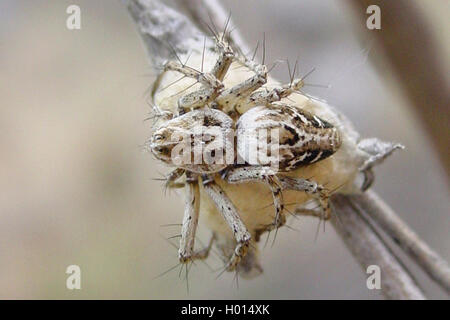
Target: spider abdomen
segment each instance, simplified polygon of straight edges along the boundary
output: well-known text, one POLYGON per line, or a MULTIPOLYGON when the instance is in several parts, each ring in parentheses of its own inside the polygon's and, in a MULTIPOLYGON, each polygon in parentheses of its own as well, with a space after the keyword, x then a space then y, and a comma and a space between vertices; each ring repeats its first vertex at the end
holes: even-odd
POLYGON ((341 138, 338 130, 330 123, 301 109, 285 104, 254 107, 242 115, 237 123, 237 151, 239 156, 251 165, 269 165, 281 171, 291 171, 303 165, 311 164, 329 157, 337 151, 341 144, 341 138))

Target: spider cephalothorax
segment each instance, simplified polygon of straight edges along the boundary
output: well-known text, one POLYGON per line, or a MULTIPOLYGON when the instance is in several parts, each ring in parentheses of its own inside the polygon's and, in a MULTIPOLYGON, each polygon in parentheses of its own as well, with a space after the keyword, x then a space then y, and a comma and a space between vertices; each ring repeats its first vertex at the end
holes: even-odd
MULTIPOLYGON (((267 67, 263 64, 259 64, 235 53, 225 41, 216 39, 216 47, 219 57, 210 73, 201 72, 174 61, 165 64, 164 72, 173 71, 181 73, 185 77, 196 79, 202 88, 185 94, 179 99, 175 114, 165 112, 163 119, 150 140, 151 151, 158 159, 177 168, 167 177, 167 186, 173 186, 176 180, 185 175, 186 205, 179 250, 179 258, 182 263, 207 257, 214 235, 209 246, 200 252, 194 252, 194 241, 199 213, 199 183, 203 183, 203 189, 214 203, 231 230, 235 239, 235 249, 229 255, 226 270, 239 269, 239 263, 247 253, 252 235, 257 242, 261 233, 282 226, 286 220, 284 212, 283 190, 295 190, 305 192, 316 197, 321 205, 323 219, 330 218, 329 194, 323 187, 313 181, 291 177, 281 173, 292 171, 302 166, 317 162, 330 156, 337 151, 341 144, 341 138, 338 129, 328 122, 295 106, 281 101, 304 86, 302 79, 292 80, 289 85, 270 88, 261 88, 267 82, 267 67), (216 181, 217 177, 228 183, 265 182, 272 193, 275 210, 273 222, 249 231, 241 218, 237 209, 216 181), (222 82, 233 62, 245 67, 254 73, 250 78, 227 89, 222 82)), ((159 114, 164 114, 156 105, 159 114)))
POLYGON ((194 173, 205 174, 216 173, 226 168, 227 164, 234 161, 233 156, 234 155, 233 146, 234 123, 232 119, 223 112, 208 107, 204 107, 181 115, 165 122, 157 128, 150 141, 150 148, 155 157, 167 164, 181 168, 194 173))

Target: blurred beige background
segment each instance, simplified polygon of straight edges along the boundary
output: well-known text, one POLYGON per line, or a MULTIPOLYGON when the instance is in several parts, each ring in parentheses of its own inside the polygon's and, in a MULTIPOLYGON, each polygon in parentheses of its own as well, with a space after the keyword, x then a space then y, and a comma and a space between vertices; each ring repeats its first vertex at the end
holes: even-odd
MULTIPOLYGON (((179 233, 176 227, 162 228, 162 224, 181 222, 183 210, 182 199, 174 193, 164 196, 159 181, 152 181, 165 170, 141 148, 150 133, 149 122, 143 122, 149 110, 143 95, 153 79, 144 48, 124 5, 119 1, 24 1, 2 0, 0 4, 0 266, 0 298, 52 298, 77 299, 81 298, 172 299, 184 298, 225 299, 292 299, 309 298, 380 299, 379 292, 366 290, 364 274, 331 227, 314 241, 317 221, 306 218, 291 223, 299 232, 285 228, 280 231, 275 246, 263 249, 264 275, 252 281, 240 280, 238 289, 230 273, 219 278, 200 262, 191 269, 189 295, 183 279, 179 279, 177 269, 160 278, 154 277, 177 263, 177 251, 163 239, 179 233), (66 290, 66 267, 72 264, 80 265, 82 272, 82 290, 66 290), (81 8, 82 29, 77 31, 66 30, 66 7, 77 3, 81 8)), ((373 136, 406 144, 406 150, 396 154, 378 169, 374 189, 433 247, 446 259, 450 260, 449 192, 444 170, 440 166, 418 120, 407 105, 388 71, 380 75, 367 58, 378 54, 370 33, 356 34, 357 22, 344 1, 239 1, 227 0, 224 5, 232 10, 233 18, 247 40, 254 45, 266 32, 268 60, 299 58, 301 75, 316 67, 308 82, 331 84, 329 89, 308 87, 305 91, 329 101, 349 117, 364 137, 373 136)), ((448 10, 443 1, 433 0, 420 5, 431 22, 449 67, 448 10)), ((449 298, 406 260, 428 295, 433 298, 449 298)), ((287 67, 281 65, 273 71, 275 77, 288 81, 287 67)), ((220 262, 213 255, 208 262, 214 269, 220 267, 220 262)))

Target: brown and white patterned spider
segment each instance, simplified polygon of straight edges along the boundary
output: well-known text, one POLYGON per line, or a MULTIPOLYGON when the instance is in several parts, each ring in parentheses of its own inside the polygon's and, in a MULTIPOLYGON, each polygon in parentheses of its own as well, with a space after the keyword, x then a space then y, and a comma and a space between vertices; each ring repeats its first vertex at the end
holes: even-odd
MULTIPOLYGON (((286 98, 299 91, 304 86, 303 79, 292 79, 290 84, 285 85, 265 86, 268 79, 267 67, 250 60, 239 54, 222 38, 215 34, 215 50, 218 57, 210 72, 203 72, 205 49, 202 53, 201 71, 189 67, 179 59, 165 63, 163 74, 173 72, 181 74, 182 78, 173 82, 169 86, 180 80, 193 79, 201 87, 184 94, 177 92, 176 107, 161 108, 157 103, 154 107, 159 123, 150 140, 150 149, 155 157, 167 164, 177 168, 167 176, 166 187, 181 186, 177 181, 182 179, 186 195, 185 208, 178 254, 181 263, 206 258, 218 233, 224 232, 223 220, 233 236, 234 247, 230 251, 230 241, 218 245, 227 261, 225 271, 237 270, 244 274, 259 273, 261 269, 255 259, 256 249, 251 245, 258 241, 263 232, 277 229, 285 224, 287 211, 284 196, 287 191, 303 192, 317 199, 322 212, 316 216, 322 219, 330 219, 329 191, 314 180, 296 177, 291 173, 327 158, 334 154, 342 144, 341 132, 328 121, 293 104, 286 102, 286 98), (261 182, 271 191, 274 208, 270 223, 260 223, 265 219, 255 219, 239 210, 246 211, 241 198, 239 206, 235 206, 236 190, 231 188, 232 198, 225 189, 234 184, 246 184, 261 182), (213 235, 208 246, 199 252, 194 250, 195 236, 201 209, 212 203, 223 218, 222 223, 216 221, 217 228, 213 228, 213 235), (252 76, 229 87, 225 87, 224 80, 228 74, 236 72, 229 67, 233 64, 252 72, 252 76), (248 158, 250 147, 255 147, 258 154, 271 150, 276 159, 268 163, 248 158), (278 132, 276 139, 265 139, 265 146, 261 148, 259 133, 262 129, 278 132), (198 162, 198 150, 214 150, 208 154, 214 161, 203 158, 198 162), (205 134, 205 130, 214 128, 220 135, 205 134), (189 150, 188 154, 179 152, 179 150, 189 150), (231 158, 231 162, 222 160, 231 158)), ((261 189, 252 184, 255 194, 261 193, 261 189)), ((183 92, 194 87, 185 85, 183 92)), ((291 193, 290 199, 297 198, 291 193)), ((161 83, 161 75, 157 82, 161 83)))

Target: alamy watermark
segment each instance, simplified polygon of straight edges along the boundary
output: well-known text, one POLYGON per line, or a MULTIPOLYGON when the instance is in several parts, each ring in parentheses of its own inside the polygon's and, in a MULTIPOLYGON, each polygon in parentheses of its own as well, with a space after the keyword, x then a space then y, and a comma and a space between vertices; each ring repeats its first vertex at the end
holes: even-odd
POLYGON ((66 25, 67 29, 72 30, 77 30, 81 29, 81 10, 79 6, 77 5, 69 5, 66 9, 66 13, 70 15, 66 18, 66 25))
POLYGON ((381 29, 381 10, 379 6, 377 5, 371 5, 367 7, 366 12, 366 13, 371 15, 366 19, 366 25, 369 30, 380 29, 381 29))
POLYGON ((279 153, 280 149, 279 128, 252 128, 237 132, 233 129, 227 129, 217 126, 196 126, 188 130, 181 127, 171 133, 169 130, 154 134, 150 142, 150 147, 153 153, 159 158, 168 161, 177 166, 196 165, 210 165, 217 164, 222 165, 244 164, 269 166, 277 170, 279 163, 279 153))
POLYGON ((366 273, 371 275, 367 278, 366 283, 366 285, 369 290, 373 290, 375 289, 380 290, 381 288, 381 270, 379 266, 377 265, 369 265, 367 268, 366 273))
POLYGON ((66 280, 66 288, 70 290, 74 290, 75 289, 80 290, 81 288, 81 268, 77 265, 69 265, 66 269, 66 274, 70 274, 69 275, 66 280))

